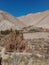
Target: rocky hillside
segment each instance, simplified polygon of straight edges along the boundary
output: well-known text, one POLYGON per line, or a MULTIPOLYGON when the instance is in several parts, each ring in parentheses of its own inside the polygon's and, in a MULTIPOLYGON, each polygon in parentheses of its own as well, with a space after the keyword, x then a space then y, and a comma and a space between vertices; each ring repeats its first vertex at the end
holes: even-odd
POLYGON ((47 11, 38 13, 32 14, 32 13, 25 16, 18 17, 18 19, 24 23, 24 24, 28 26, 32 26, 33 25, 38 27, 49 28, 49 10, 47 11))
POLYGON ((24 27, 26 26, 20 21, 13 16, 7 13, 8 12, 0 11, 0 32, 1 30, 12 29, 10 28, 14 29, 18 29, 19 30, 23 28, 24 27))

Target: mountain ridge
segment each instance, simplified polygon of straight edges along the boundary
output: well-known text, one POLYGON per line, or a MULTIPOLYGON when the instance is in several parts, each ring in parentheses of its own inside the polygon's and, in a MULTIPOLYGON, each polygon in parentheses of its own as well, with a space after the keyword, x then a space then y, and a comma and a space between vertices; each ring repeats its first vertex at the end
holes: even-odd
POLYGON ((47 26, 49 22, 48 21, 49 21, 49 10, 43 12, 35 13, 35 14, 29 14, 25 16, 22 16, 17 18, 21 21, 24 22, 25 25, 27 26, 30 26, 33 25, 39 27, 49 28, 49 26, 47 26), (43 20, 45 20, 46 18, 48 18, 47 22, 45 21, 45 22, 43 20), (43 23, 40 25, 40 24, 43 21, 43 23), (46 22, 46 24, 45 23, 46 22), (47 22, 48 22, 48 23, 47 22), (43 24, 43 25, 42 24, 43 24), (38 26, 39 25, 39 26, 38 26), (45 25, 45 26, 44 26, 45 25))
MULTIPOLYGON (((10 28, 10 25, 11 25, 11 28, 15 27, 16 29, 22 29, 25 25, 21 21, 19 21, 20 20, 15 17, 11 15, 9 13, 3 11, 0 11, 0 28, 2 27, 6 27, 6 24, 7 24, 7 29, 10 28), (5 21, 7 22, 5 23, 5 21), (3 23, 4 25, 2 25, 3 23), (1 24, 2 21, 2 24, 1 24), (10 24, 8 25, 8 24, 10 24), (2 26, 1 25, 2 25, 2 26)), ((4 29, 2 28, 2 29, 4 29)), ((1 30, 1 29, 0 30, 1 30)))

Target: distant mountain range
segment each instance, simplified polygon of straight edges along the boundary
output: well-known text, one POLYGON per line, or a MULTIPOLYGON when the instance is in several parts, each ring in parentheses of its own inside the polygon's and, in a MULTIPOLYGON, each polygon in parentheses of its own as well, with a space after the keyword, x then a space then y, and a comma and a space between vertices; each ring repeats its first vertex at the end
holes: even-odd
POLYGON ((18 17, 19 20, 27 26, 32 26, 33 25, 34 26, 46 28, 49 28, 49 10, 46 11, 33 14, 29 14, 25 16, 18 17))
POLYGON ((29 14, 25 16, 17 17, 17 18, 13 16, 6 12, 0 10, 0 32, 1 30, 12 29, 10 28, 14 29, 21 30, 25 27, 27 28, 28 27, 29 29, 29 26, 34 27, 40 27, 45 28, 49 28, 49 10, 46 11, 33 14, 29 14))

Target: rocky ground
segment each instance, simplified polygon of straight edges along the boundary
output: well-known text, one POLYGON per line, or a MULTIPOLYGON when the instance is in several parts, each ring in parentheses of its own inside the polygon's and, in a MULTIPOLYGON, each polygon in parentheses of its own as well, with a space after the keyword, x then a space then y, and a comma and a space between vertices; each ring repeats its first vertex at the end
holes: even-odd
MULTIPOLYGON (((0 53, 0 55, 2 58, 2 64, 3 64, 7 65, 5 64, 10 65, 8 64, 14 65, 12 64, 17 65, 49 65, 49 37, 46 38, 46 37, 44 38, 42 37, 41 39, 40 36, 38 38, 28 39, 24 39, 22 34, 16 34, 15 31, 11 32, 10 34, 3 36, 3 37, 0 41, 0 51, 3 53, 0 53), (16 46, 12 47, 10 48, 12 49, 10 49, 9 45, 12 44, 16 46), (8 50, 15 49, 12 51, 14 52, 8 52, 7 49, 8 47, 8 50)), ((47 36, 49 35, 49 32, 48 35, 47 36)), ((40 33, 41 33, 41 32, 40 31, 40 33)), ((33 33, 32 32, 32 34, 33 34, 33 33)), ((42 35, 41 34, 41 36, 42 36, 42 35)))

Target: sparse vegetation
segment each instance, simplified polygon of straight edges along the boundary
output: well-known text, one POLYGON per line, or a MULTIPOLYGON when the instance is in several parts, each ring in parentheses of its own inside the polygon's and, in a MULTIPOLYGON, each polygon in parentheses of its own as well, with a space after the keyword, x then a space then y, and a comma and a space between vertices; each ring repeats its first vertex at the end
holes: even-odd
MULTIPOLYGON (((33 54, 38 54, 39 53, 39 55, 42 55, 43 56, 45 54, 46 55, 47 54, 48 55, 49 54, 49 45, 48 44, 49 43, 49 40, 46 39, 46 40, 44 38, 30 39, 30 40, 29 39, 25 40, 23 39, 23 30, 12 30, 11 28, 10 30, 5 30, 5 31, 2 31, 0 32, 0 41, 3 38, 3 36, 9 35, 11 33, 13 34, 9 36, 9 37, 7 37, 6 42, 4 42, 9 44, 10 43, 9 47, 10 49, 8 49, 8 52, 12 53, 13 51, 19 52, 20 53, 22 52, 23 53, 23 52, 27 52, 28 53, 28 52, 33 54), (15 34, 15 33, 17 33, 15 34), (10 40, 12 40, 10 41, 10 40), (14 45, 14 44, 16 44, 14 45), (45 48, 47 48, 45 49, 45 48), (14 33, 14 34, 13 33, 14 33), (20 34, 21 34, 21 35, 20 34)), ((45 58, 46 56, 44 57, 44 60, 41 60, 41 58, 43 58, 43 57, 36 56, 33 58, 33 55, 32 55, 32 57, 30 55, 28 59, 27 56, 23 56, 23 58, 21 57, 21 61, 19 61, 19 57, 15 56, 15 60, 12 59, 12 60, 10 60, 11 58, 9 57, 9 59, 7 61, 10 60, 9 63, 10 63, 10 61, 14 61, 16 63, 16 59, 18 59, 19 62, 18 63, 18 65, 46 65, 47 63, 46 62, 47 62, 47 59, 45 58), (26 58, 24 59, 24 57, 26 58), (31 63, 30 61, 32 61, 31 63), (46 61, 45 60, 46 59, 46 61)), ((39 29, 30 29, 29 32, 43 32, 43 31, 47 31, 42 29, 41 27, 42 30, 39 29)), ((6 47, 6 50, 7 50, 8 46, 6 47)), ((21 56, 21 55, 20 55, 21 56)), ((14 58, 14 57, 13 57, 14 58)), ((5 63, 6 63, 6 62, 5 63)))
POLYGON ((29 30, 29 32, 40 32, 40 31, 36 29, 33 29, 29 30))
POLYGON ((3 35, 6 35, 10 33, 12 31, 10 30, 4 30, 6 31, 1 31, 2 36, 3 35))
POLYGON ((14 64, 15 65, 17 64, 17 65, 47 65, 49 62, 47 62, 48 59, 39 59, 39 58, 35 58, 35 56, 34 57, 32 55, 26 55, 24 54, 25 55, 21 54, 21 57, 20 54, 18 55, 16 54, 14 54, 12 58, 9 56, 9 58, 6 61, 3 61, 5 64, 6 65, 6 63, 8 64, 12 64, 12 65, 14 64), (10 62, 8 63, 8 62, 10 62), (7 62, 6 62, 7 61, 7 62))

